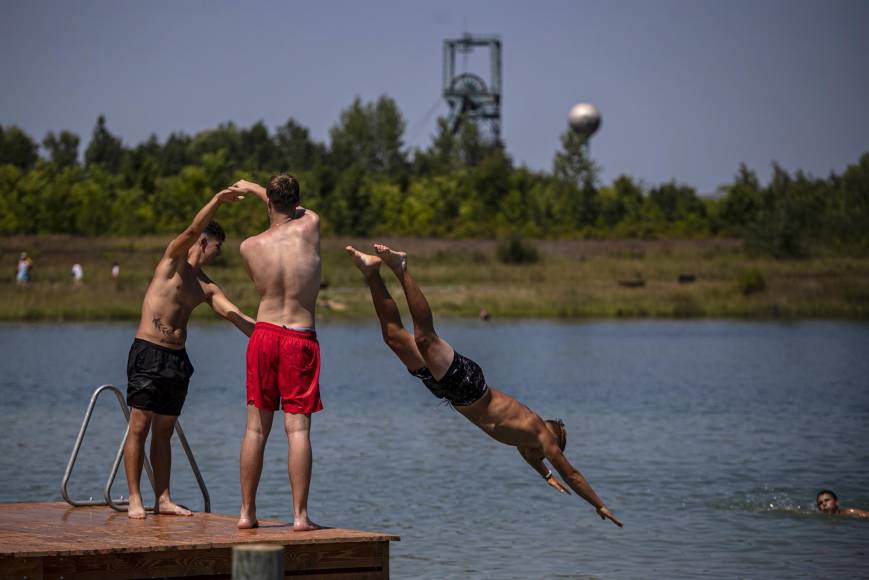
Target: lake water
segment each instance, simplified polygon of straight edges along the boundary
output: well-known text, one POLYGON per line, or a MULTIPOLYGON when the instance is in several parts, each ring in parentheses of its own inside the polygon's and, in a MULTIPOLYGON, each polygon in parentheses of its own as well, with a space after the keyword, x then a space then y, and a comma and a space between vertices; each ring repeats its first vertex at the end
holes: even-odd
MULTIPOLYGON (((323 351, 322 393, 326 409, 313 420, 315 463, 310 505, 312 516, 321 524, 397 533, 403 540, 392 547, 392 573, 395 578, 736 578, 850 577, 866 575, 869 562, 869 522, 822 516, 814 508, 814 493, 823 486, 836 490, 843 504, 869 508, 869 325, 833 322, 767 323, 704 321, 546 322, 447 321, 438 324, 443 337, 483 366, 489 383, 519 398, 545 417, 562 417, 570 430, 566 453, 625 524, 624 530, 600 520, 583 500, 554 493, 510 448, 495 443, 413 380, 381 342, 376 323, 327 323, 318 328, 323 351)), ((7 325, 0 325, 0 502, 60 500, 59 484, 90 393, 101 383, 125 384, 125 361, 134 330, 133 324, 7 325)), ((189 353, 196 369, 182 421, 209 488, 215 513, 238 513, 238 450, 244 426, 244 336, 226 324, 200 324, 190 328, 189 353)), ((124 426, 115 400, 105 397, 98 407, 70 488, 77 497, 99 496, 124 426)), ((269 444, 258 502, 260 516, 287 520, 290 510, 285 438, 277 422, 269 444)), ((175 498, 197 510, 202 506, 184 456, 175 445, 173 487, 175 498)), ((120 473, 113 495, 126 494, 126 482, 120 473)))

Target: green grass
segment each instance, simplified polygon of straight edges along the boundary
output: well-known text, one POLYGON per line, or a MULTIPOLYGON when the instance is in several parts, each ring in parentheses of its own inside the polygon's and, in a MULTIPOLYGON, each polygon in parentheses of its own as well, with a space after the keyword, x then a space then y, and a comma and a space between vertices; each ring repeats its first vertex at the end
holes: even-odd
MULTIPOLYGON (((586 318, 603 317, 864 318, 869 317, 869 258, 823 256, 797 261, 784 261, 748 256, 736 240, 679 241, 592 241, 582 240, 533 242, 540 256, 537 262, 518 265, 503 264, 496 258, 496 241, 458 240, 385 239, 386 243, 410 252, 410 266, 438 316, 476 316, 483 307, 496 317, 586 318), (621 287, 619 280, 644 280, 643 287, 621 287), (679 274, 694 274, 695 283, 678 284, 679 274), (746 280, 756 280, 760 276, 765 284, 752 283, 750 292, 746 292, 746 280)), ((0 279, 0 320, 126 320, 139 318, 141 302, 155 264, 169 239, 158 237, 130 238, 80 238, 65 236, 0 237, 0 263, 6 264, 8 274, 0 279), (26 251, 35 259, 32 284, 22 289, 14 284, 14 268, 19 252, 26 251), (74 289, 69 270, 77 260, 85 268, 85 285, 74 289), (121 281, 116 285, 110 278, 111 263, 116 260, 122 265, 121 281)), ((318 313, 321 318, 369 317, 374 315, 367 289, 342 249, 348 241, 363 249, 370 249, 371 240, 327 238, 322 243, 324 288, 318 313)), ((228 240, 222 260, 207 271, 222 286, 228 297, 253 316, 259 299, 242 266, 238 250, 239 240, 228 240)), ((401 300, 400 288, 384 269, 384 276, 393 294, 401 300)), ((194 316, 200 319, 214 317, 207 307, 198 308, 194 316)))

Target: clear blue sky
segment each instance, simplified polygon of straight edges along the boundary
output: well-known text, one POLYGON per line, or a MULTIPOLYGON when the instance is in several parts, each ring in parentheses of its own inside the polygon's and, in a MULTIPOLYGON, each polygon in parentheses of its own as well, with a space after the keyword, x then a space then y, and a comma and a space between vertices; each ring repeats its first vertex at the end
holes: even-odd
POLYGON ((97 115, 105 113, 110 128, 130 146, 155 133, 162 141, 172 130, 193 133, 230 120, 245 126, 262 119, 271 129, 292 116, 323 141, 340 113, 357 94, 367 101, 385 93, 396 99, 406 118, 408 146, 429 144, 441 88, 442 41, 468 32, 501 35, 504 49, 503 137, 516 162, 549 170, 572 103, 594 102, 603 113, 603 127, 592 143, 592 154, 603 167, 605 182, 624 172, 651 184, 675 178, 707 192, 730 180, 742 160, 766 178, 775 159, 788 169, 802 168, 818 176, 846 167, 869 149, 869 1, 711 0, 491 2, 473 1, 282 2, 118 1, 51 2, 2 0, 0 27, 0 125, 16 124, 40 140, 48 130, 71 129, 88 141, 97 115))

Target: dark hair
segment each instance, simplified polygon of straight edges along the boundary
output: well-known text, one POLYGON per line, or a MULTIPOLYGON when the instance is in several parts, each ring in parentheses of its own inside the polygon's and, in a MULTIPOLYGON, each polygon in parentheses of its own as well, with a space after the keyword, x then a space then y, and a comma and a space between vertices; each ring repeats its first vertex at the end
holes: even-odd
POLYGON ((274 176, 270 179, 266 187, 267 196, 273 207, 276 211, 283 213, 288 213, 294 210, 300 201, 300 188, 298 180, 294 176, 282 174, 274 176))
POLYGON ((556 436, 559 447, 563 452, 565 448, 567 440, 567 430, 562 419, 554 419, 546 420, 545 422, 552 430, 556 436))
POLYGON ((839 501, 837 496, 833 491, 825 489, 821 489, 816 495, 816 501, 820 496, 824 494, 828 494, 832 496, 832 497, 835 501, 839 501))
POLYGON ((207 236, 215 239, 220 242, 224 242, 226 238, 226 235, 223 229, 217 221, 212 220, 206 227, 203 233, 207 236))

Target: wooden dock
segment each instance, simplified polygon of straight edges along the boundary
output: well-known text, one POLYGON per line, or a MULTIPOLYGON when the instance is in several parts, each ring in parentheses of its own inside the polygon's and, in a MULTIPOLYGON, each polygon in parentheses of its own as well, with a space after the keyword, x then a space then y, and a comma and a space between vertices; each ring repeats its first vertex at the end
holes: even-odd
POLYGON ((401 539, 394 535, 345 529, 327 529, 308 532, 294 532, 288 523, 261 519, 259 528, 252 530, 237 530, 237 517, 216 514, 196 513, 193 517, 149 516, 144 520, 130 520, 126 515, 106 507, 72 507, 65 503, 0 503, 0 578, 121 580, 131 578, 231 578, 231 548, 237 545, 259 543, 284 545, 285 578, 346 579, 380 579, 389 577, 389 542, 401 539))

